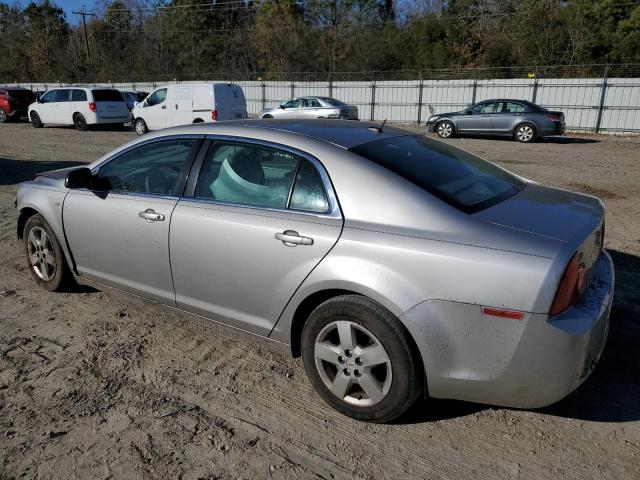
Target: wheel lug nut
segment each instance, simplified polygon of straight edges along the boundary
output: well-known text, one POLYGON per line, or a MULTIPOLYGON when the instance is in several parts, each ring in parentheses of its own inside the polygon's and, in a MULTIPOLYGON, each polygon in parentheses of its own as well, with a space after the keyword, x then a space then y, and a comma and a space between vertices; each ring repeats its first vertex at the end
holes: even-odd
POLYGON ((349 358, 351 358, 352 354, 351 350, 345 350, 345 355, 349 358))
POLYGON ((355 369, 357 370, 354 370, 354 374, 356 377, 360 377, 360 375, 361 375, 359 370, 355 369))
POLYGON ((348 376, 350 374, 349 370, 345 368, 343 371, 344 374, 348 376))
POLYGON ((358 357, 355 359, 355 363, 358 365, 362 365, 363 362, 362 361, 360 357, 358 357))
POLYGON ((338 362, 341 364, 345 363, 344 362, 344 358, 341 356, 338 357, 338 362))

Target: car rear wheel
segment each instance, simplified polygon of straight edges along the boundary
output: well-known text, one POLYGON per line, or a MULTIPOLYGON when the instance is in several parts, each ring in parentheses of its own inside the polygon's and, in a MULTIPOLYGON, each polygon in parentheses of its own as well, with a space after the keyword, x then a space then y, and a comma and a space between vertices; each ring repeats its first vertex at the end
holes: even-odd
POLYGON ((49 291, 60 291, 66 284, 70 282, 72 277, 59 242, 46 220, 39 214, 35 214, 28 219, 23 230, 23 244, 28 266, 33 277, 41 287, 49 291))
POLYGON ((77 113, 73 116, 73 120, 74 126, 77 130, 81 131, 85 131, 88 130, 88 125, 86 121, 86 120, 82 114, 77 113))
POLYGON ((0 109, 0 123, 5 123, 8 119, 7 113, 1 108, 0 109))
POLYGON ((388 422, 403 414, 416 400, 424 390, 424 372, 420 358, 405 329, 391 313, 370 299, 355 295, 344 295, 328 300, 313 311, 305 324, 302 334, 302 354, 306 372, 314 388, 327 403, 340 412, 355 419, 374 422, 388 422))
POLYGON ((271 119, 274 117, 271 115, 267 114, 262 117, 264 119, 271 119))
POLYGON ((514 138, 518 141, 524 143, 529 143, 535 141, 536 137, 536 131, 534 126, 530 124, 520 124, 516 129, 514 133, 514 138))
POLYGON ((452 137, 455 132, 455 127, 451 121, 443 121, 438 123, 436 127, 436 131, 439 137, 444 138, 448 138, 452 137))
POLYGON ((146 124, 144 120, 140 118, 139 118, 135 120, 134 124, 134 128, 136 132, 138 135, 142 135, 148 132, 148 129, 146 124))
POLYGON ((42 128, 43 124, 39 116, 36 112, 31 112, 30 117, 31 123, 34 128, 42 128))

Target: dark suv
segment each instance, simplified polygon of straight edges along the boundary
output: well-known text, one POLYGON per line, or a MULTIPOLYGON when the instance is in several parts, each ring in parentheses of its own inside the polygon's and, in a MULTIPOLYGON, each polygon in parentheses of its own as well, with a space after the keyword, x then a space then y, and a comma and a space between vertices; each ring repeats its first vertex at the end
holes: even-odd
POLYGON ((27 118, 27 114, 29 105, 36 101, 36 95, 30 90, 17 87, 8 87, 6 88, 0 88, 0 123, 3 123, 10 119, 18 119, 27 118))

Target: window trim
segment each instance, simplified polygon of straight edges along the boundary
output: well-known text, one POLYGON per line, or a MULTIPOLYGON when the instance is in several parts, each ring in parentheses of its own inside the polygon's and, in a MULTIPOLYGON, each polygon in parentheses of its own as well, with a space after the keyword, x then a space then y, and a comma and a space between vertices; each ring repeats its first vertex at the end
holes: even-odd
MULTIPOLYGON (((305 215, 323 218, 343 218, 339 203, 329 176, 321 162, 310 154, 289 146, 263 140, 226 135, 207 135, 205 142, 199 151, 190 171, 185 190, 182 197, 186 200, 203 203, 285 213, 305 215), (268 207, 263 205, 256 205, 195 197, 196 184, 208 150, 219 142, 226 143, 236 143, 267 147, 287 152, 309 161, 317 171, 321 180, 326 199, 329 205, 327 212, 314 212, 289 208, 268 207)), ((289 205, 293 187, 296 179, 294 175, 287 200, 287 205, 289 205)), ((294 174, 297 174, 300 163, 299 161, 294 174)))
POLYGON ((186 163, 185 173, 180 181, 179 195, 162 195, 144 192, 129 192, 117 190, 93 190, 88 188, 79 190, 95 193, 132 196, 161 199, 181 199, 184 195, 186 186, 193 168, 195 160, 202 149, 205 139, 204 135, 191 134, 187 135, 175 135, 158 137, 139 142, 118 152, 112 156, 98 163, 91 168, 92 175, 97 174, 102 167, 136 149, 144 147, 151 144, 174 140, 195 139, 196 141, 193 146, 186 163))

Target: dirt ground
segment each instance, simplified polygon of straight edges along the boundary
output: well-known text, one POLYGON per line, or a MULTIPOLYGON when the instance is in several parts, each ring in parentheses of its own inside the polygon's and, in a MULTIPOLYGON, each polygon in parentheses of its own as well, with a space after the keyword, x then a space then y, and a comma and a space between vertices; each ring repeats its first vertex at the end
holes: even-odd
POLYGON ((606 244, 618 270, 610 336, 601 362, 589 380, 572 396, 551 407, 535 411, 521 411, 453 401, 422 401, 395 425, 372 425, 353 421, 328 408, 311 389, 301 363, 219 325, 155 306, 119 293, 84 288, 70 293, 56 294, 39 290, 30 276, 15 234, 16 212, 12 204, 16 184, 42 171, 90 161, 135 136, 130 132, 79 132, 66 128, 34 129, 26 124, 0 124, 0 479, 200 478, 213 479, 339 479, 343 478, 542 479, 640 479, 640 142, 640 138, 578 136, 550 139, 527 146, 503 139, 454 139, 450 141, 533 180, 598 195, 607 203, 606 244))

